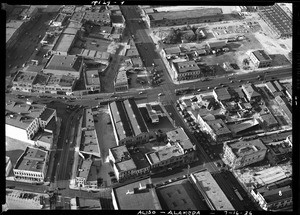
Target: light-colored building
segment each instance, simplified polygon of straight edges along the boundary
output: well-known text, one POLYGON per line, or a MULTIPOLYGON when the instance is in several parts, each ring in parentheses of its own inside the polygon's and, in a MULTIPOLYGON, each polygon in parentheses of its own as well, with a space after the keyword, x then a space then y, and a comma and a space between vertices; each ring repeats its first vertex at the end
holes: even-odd
POLYGON ((45 73, 50 73, 56 75, 61 75, 72 76, 78 79, 81 75, 82 70, 83 72, 83 58, 72 55, 66 56, 56 55, 54 54, 50 59, 46 65, 43 71, 45 73))
POLYGON ((242 89, 245 94, 247 99, 250 103, 253 102, 259 102, 261 100, 261 96, 258 92, 256 87, 252 84, 243 84, 242 87, 242 89))
POLYGON ((264 145, 260 139, 254 139, 256 140, 248 141, 241 141, 234 143, 227 143, 225 142, 223 146, 223 153, 224 151, 223 157, 225 161, 231 168, 235 169, 243 167, 263 160, 265 157, 267 151, 267 147, 264 145))
POLYGON ((9 174, 12 168, 12 165, 10 157, 6 156, 6 165, 5 172, 5 176, 6 178, 9 174))
POLYGON ((83 20, 86 21, 90 21, 96 24, 105 25, 110 25, 111 21, 111 17, 110 19, 111 14, 110 11, 100 12, 98 12, 86 11, 83 20))
POLYGON ((272 61, 272 60, 268 54, 267 54, 262 50, 256 50, 258 51, 254 51, 250 53, 250 58, 252 62, 253 62, 256 67, 260 68, 265 67, 269 67, 271 65, 272 61))
POLYGON ((79 187, 87 187, 89 186, 88 182, 88 178, 93 161, 92 155, 88 155, 86 156, 82 155, 79 157, 77 173, 75 180, 76 185, 79 187))
POLYGON ((158 198, 156 193, 155 188, 152 187, 152 182, 150 178, 135 182, 114 188, 112 190, 112 198, 113 206, 115 210, 160 210, 162 209, 158 198))
POLYGON ((133 160, 133 159, 129 158, 131 159, 124 160, 116 163, 114 163, 113 167, 115 174, 117 180, 122 182, 123 181, 127 179, 132 178, 136 173, 137 168, 133 160))
POLYGON ((196 172, 191 174, 191 179, 197 188, 201 193, 210 209, 215 211, 220 210, 227 210, 231 211, 235 210, 235 209, 230 202, 218 184, 212 176, 210 172, 206 171, 199 171, 201 172, 196 172))
POLYGON ((52 54, 59 55, 68 55, 76 39, 77 34, 78 30, 76 29, 72 30, 70 29, 66 29, 68 33, 64 33, 60 34, 59 38, 56 41, 56 42, 51 51, 52 54))
POLYGON ((227 46, 227 41, 219 41, 215 42, 207 42, 207 46, 210 50, 214 50, 221 49, 227 46))
POLYGON ((133 99, 127 99, 123 101, 114 101, 108 105, 111 119, 113 127, 115 138, 118 145, 132 145, 144 143, 148 142, 154 134, 153 132, 149 132, 147 127, 142 116, 138 107, 133 99))
POLYGON ((77 55, 84 57, 85 60, 91 60, 91 58, 94 62, 103 64, 108 65, 110 63, 111 57, 110 53, 106 52, 101 52, 94 50, 86 49, 82 49, 81 54, 77 55))
POLYGON ((280 187, 273 189, 269 189, 265 187, 262 187, 251 191, 251 193, 256 201, 257 201, 262 209, 268 211, 272 211, 283 210, 284 208, 288 208, 292 207, 293 203, 293 199, 292 190, 291 186, 286 186, 284 187, 280 187))
POLYGON ((128 79, 126 74, 126 70, 119 70, 119 71, 116 77, 114 84, 115 91, 124 91, 128 90, 129 86, 128 85, 128 79))
POLYGON ((165 58, 169 59, 174 56, 179 56, 182 52, 180 48, 181 47, 176 46, 174 47, 164 48, 162 49, 163 57, 167 57, 165 58))
MULTIPOLYGON (((59 93, 65 95, 72 95, 74 90, 75 84, 77 80, 78 79, 73 76, 61 75, 54 75, 50 76, 44 89, 45 94, 46 93, 58 94, 59 93)), ((42 89, 38 89, 38 87, 37 86, 36 91, 40 92, 44 92, 43 91, 39 91, 42 89)))
POLYGON ((102 210, 102 205, 101 207, 100 199, 93 199, 85 198, 75 197, 70 200, 71 210, 102 210))
POLYGON ((70 22, 79 23, 81 23, 84 17, 85 13, 86 12, 80 11, 76 12, 74 12, 70 19, 70 22))
POLYGON ((47 150, 51 150, 53 145, 53 140, 54 136, 53 133, 46 132, 42 132, 38 137, 38 138, 35 143, 35 144, 37 147, 41 147, 47 150))
POLYGON ((15 180, 22 180, 33 182, 44 182, 45 177, 47 172, 49 158, 48 157, 48 152, 43 150, 30 147, 27 147, 24 152, 17 161, 16 165, 13 169, 15 180))
POLYGON ((267 114, 260 115, 259 119, 261 120, 263 126, 267 128, 271 128, 275 127, 279 125, 276 119, 271 112, 267 114))
POLYGON ((116 15, 111 15, 111 22, 113 27, 120 28, 125 28, 126 24, 125 25, 125 20, 122 14, 114 14, 116 15))
POLYGON ((79 149, 81 153, 92 155, 96 157, 101 158, 101 153, 97 136, 96 131, 96 130, 92 129, 94 130, 83 130, 81 136, 81 142, 80 147, 79 149))
POLYGON ((63 26, 67 18, 67 14, 61 13, 59 13, 55 18, 52 23, 52 25, 59 27, 63 26))
POLYGON ((286 97, 284 96, 276 96, 275 99, 279 106, 284 112, 290 121, 292 122, 292 107, 289 103, 286 97))
POLYGON ((158 123, 159 121, 159 116, 163 115, 162 114, 161 111, 157 111, 153 109, 152 108, 151 104, 147 103, 149 104, 146 104, 146 107, 148 115, 151 121, 151 123, 158 123))
POLYGON ((74 5, 64 5, 62 8, 61 13, 67 14, 68 15, 72 15, 74 13, 76 6, 74 5))
POLYGON ((222 88, 214 89, 213 92, 214 97, 216 101, 220 102, 224 102, 228 101, 232 98, 230 93, 228 92, 228 88, 226 87, 223 88, 222 86, 222 88))
POLYGON ((85 73, 85 84, 86 90, 93 91, 99 91, 99 93, 101 88, 100 83, 100 78, 98 72, 98 70, 96 69, 94 70, 86 70, 85 73))
POLYGON ((27 92, 32 92, 34 83, 36 79, 38 73, 36 72, 28 72, 18 71, 14 77, 12 81, 12 90, 27 92))
POLYGON ((288 97, 288 98, 292 100, 292 94, 293 96, 292 89, 292 85, 290 84, 286 84, 285 87, 285 92, 288 97))
POLYGON ((200 77, 201 73, 200 69, 195 61, 186 61, 182 62, 176 62, 178 63, 173 62, 171 63, 171 67, 174 73, 174 79, 179 80, 177 81, 184 80, 195 79, 200 77))

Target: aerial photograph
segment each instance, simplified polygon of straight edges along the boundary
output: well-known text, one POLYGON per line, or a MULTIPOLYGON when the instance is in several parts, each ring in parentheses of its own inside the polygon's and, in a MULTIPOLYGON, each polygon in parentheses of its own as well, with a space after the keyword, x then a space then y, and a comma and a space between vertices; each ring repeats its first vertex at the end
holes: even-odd
POLYGON ((1 2, 1 7, 6 13, 5 116, 5 192, 5 203, 1 205, 3 210, 110 210, 185 211, 254 211, 293 212, 293 188, 292 153, 293 149, 292 122, 292 41, 293 37, 292 20, 292 3, 274 3, 263 6, 224 6, 121 5, 89 3, 91 5, 12 5, 1 2))

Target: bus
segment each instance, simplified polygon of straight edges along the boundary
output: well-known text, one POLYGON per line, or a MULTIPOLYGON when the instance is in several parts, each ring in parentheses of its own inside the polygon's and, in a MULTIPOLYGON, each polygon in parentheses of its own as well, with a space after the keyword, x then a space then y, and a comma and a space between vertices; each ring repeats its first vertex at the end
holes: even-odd
POLYGON ((183 88, 175 89, 175 94, 178 95, 185 93, 191 90, 190 89, 189 87, 185 87, 187 88, 183 88))
POLYGON ((241 195, 238 191, 237 189, 234 189, 235 194, 236 194, 240 201, 243 201, 243 199, 241 195))

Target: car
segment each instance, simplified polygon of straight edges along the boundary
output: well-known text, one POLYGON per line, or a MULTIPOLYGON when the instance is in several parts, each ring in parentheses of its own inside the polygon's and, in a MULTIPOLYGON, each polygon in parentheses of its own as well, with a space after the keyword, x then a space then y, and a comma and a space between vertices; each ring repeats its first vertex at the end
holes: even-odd
POLYGON ((201 92, 201 89, 198 89, 197 92, 201 92))
POLYGON ((214 89, 218 89, 217 85, 215 88, 214 86, 214 89))
POLYGON ((242 82, 242 80, 237 81, 240 82, 242 82))
POLYGON ((139 95, 143 94, 142 90, 140 93, 139 91, 139 95))
POLYGON ((158 96, 162 96, 163 94, 164 93, 159 93, 158 96))
POLYGON ((247 81, 247 84, 252 83, 249 81, 247 81))
POLYGON ((208 91, 210 88, 211 87, 207 87, 208 91))
POLYGON ((230 83, 233 83, 235 81, 231 80, 230 83))

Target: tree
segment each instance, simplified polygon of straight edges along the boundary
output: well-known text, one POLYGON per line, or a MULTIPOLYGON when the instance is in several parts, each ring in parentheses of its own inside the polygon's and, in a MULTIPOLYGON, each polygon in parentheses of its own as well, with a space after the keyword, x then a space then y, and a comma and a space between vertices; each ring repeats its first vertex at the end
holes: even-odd
POLYGON ((178 35, 177 31, 173 28, 171 28, 171 30, 164 40, 165 43, 172 44, 176 43, 178 40, 178 35))
POLYGON ((192 32, 188 32, 186 33, 185 33, 181 36, 181 40, 189 42, 191 42, 195 40, 195 34, 190 33, 192 32))

